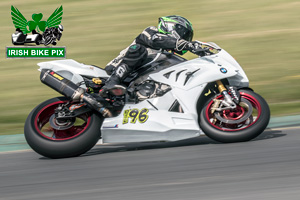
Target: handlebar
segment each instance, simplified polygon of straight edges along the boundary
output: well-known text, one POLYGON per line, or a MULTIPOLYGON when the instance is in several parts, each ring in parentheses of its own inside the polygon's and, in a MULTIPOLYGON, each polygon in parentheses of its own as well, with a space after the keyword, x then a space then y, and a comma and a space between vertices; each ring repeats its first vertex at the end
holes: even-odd
POLYGON ((206 43, 207 42, 195 41, 198 42, 201 48, 202 48, 206 55, 213 55, 218 53, 222 50, 219 46, 214 43, 210 42, 206 43))

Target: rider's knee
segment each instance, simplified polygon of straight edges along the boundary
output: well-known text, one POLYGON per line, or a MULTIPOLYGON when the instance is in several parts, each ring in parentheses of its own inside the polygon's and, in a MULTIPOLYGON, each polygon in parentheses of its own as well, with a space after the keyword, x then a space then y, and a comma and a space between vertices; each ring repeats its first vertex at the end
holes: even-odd
POLYGON ((129 68, 133 69, 142 65, 142 64, 146 59, 148 55, 148 53, 146 49, 143 45, 138 44, 134 44, 129 47, 128 50, 125 55, 123 61, 123 63, 127 64, 129 68))

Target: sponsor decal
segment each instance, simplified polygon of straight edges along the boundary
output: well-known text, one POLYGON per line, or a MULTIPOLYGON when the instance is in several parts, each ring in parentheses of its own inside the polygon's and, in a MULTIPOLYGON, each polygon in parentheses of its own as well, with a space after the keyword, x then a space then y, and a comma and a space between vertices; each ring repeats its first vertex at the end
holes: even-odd
POLYGON ((144 123, 148 120, 149 116, 146 114, 150 111, 149 110, 145 108, 140 110, 138 109, 129 109, 124 111, 123 118, 123 124, 125 124, 129 123, 129 118, 131 123, 135 124, 138 120, 140 123, 144 123))
POLYGON ((112 126, 105 126, 102 128, 119 128, 117 123, 116 125, 112 126))
POLYGON ((137 49, 137 45, 131 45, 130 48, 136 50, 137 49))
POLYGON ((207 93, 205 93, 205 96, 207 96, 211 94, 211 90, 209 89, 207 93))
POLYGON ((59 80, 63 80, 64 78, 54 72, 50 72, 51 75, 59 80))
POLYGON ((69 107, 69 110, 72 111, 73 111, 82 107, 86 105, 85 103, 80 103, 78 104, 74 104, 69 107))

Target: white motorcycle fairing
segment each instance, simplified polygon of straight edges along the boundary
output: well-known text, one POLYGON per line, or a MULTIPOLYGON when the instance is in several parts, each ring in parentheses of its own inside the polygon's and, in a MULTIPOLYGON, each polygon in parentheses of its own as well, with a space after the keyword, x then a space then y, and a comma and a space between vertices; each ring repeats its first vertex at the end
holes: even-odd
MULTIPOLYGON (((199 99, 202 93, 207 93, 210 91, 204 91, 206 84, 226 78, 231 86, 244 87, 248 87, 249 83, 248 78, 240 66, 223 48, 218 54, 198 58, 175 65, 149 75, 148 80, 166 84, 170 86, 171 90, 162 96, 154 98, 147 99, 136 104, 127 102, 118 116, 104 119, 101 129, 103 143, 128 142, 159 141, 175 141, 199 136, 203 133, 199 126, 199 119, 196 106, 199 99), (172 112, 171 108, 176 103, 181 106, 183 112, 172 112)), ((94 66, 81 64, 73 60, 61 60, 39 63, 40 69, 51 69, 77 84, 83 80, 82 76, 99 77, 109 77, 104 70, 94 66)))
MULTIPOLYGON (((102 69, 92 65, 86 65, 78 62, 72 59, 66 59, 64 60, 56 60, 47 62, 43 62, 36 64, 40 67, 39 72, 43 69, 50 69, 58 73, 76 84, 80 83, 80 82, 84 81, 83 77, 81 76, 94 77, 109 77, 106 72, 106 71, 102 69)), ((84 88, 86 89, 85 85, 80 86, 84 88)))

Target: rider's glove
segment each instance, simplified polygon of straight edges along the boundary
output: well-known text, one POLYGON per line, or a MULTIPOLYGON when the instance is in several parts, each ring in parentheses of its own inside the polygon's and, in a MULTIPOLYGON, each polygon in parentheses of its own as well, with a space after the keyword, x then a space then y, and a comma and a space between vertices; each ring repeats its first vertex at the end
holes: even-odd
POLYGON ((188 50, 193 53, 199 56, 204 56, 206 55, 205 51, 206 53, 206 49, 201 48, 200 44, 197 42, 188 42, 188 44, 186 46, 187 50, 188 50))
POLYGON ((176 46, 175 50, 178 51, 187 50, 197 55, 201 56, 205 56, 206 54, 207 49, 202 49, 199 42, 193 41, 194 42, 189 42, 185 40, 181 39, 179 40, 177 40, 176 46))

